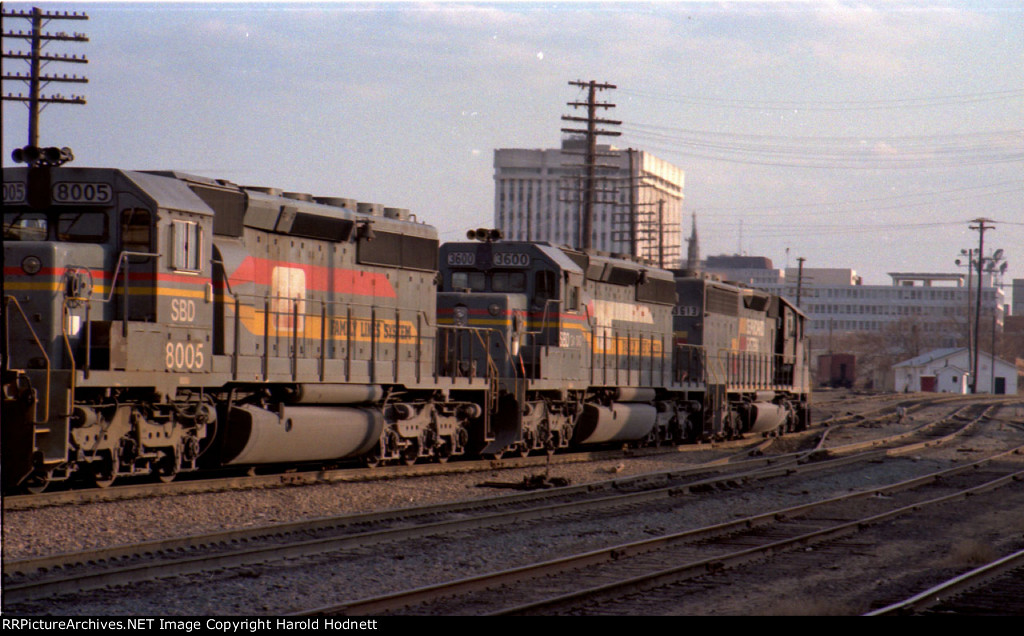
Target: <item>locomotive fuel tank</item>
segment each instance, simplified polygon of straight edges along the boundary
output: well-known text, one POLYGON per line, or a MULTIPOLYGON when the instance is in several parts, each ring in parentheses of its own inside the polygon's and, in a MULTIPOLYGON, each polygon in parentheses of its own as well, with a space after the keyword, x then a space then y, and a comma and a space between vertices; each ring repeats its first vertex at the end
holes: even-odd
POLYGON ((240 465, 324 461, 359 456, 372 450, 378 443, 384 428, 384 414, 377 408, 350 406, 311 406, 281 405, 279 414, 251 404, 230 408, 222 458, 224 465, 240 465))
POLYGON ((655 397, 655 390, 647 388, 625 388, 616 392, 617 401, 608 406, 591 403, 584 404, 582 413, 576 423, 574 442, 580 444, 593 444, 634 441, 646 438, 652 431, 657 421, 657 408, 651 404, 655 397))

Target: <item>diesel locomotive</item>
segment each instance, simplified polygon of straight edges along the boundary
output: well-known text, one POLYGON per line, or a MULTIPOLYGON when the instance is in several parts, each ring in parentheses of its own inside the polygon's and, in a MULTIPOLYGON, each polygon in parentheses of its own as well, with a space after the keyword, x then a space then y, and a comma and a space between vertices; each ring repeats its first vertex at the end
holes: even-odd
POLYGON ((4 491, 41 491, 51 484, 81 477, 103 487, 124 476, 151 475, 164 480, 205 467, 324 465, 355 458, 370 464, 551 451, 583 445, 677 442, 781 431, 807 426, 809 388, 802 314, 783 298, 705 278, 661 270, 632 260, 541 243, 502 241, 492 231, 471 231, 471 241, 439 245, 437 231, 404 209, 237 184, 179 173, 40 165, 3 170, 4 236, 1 471, 4 491))

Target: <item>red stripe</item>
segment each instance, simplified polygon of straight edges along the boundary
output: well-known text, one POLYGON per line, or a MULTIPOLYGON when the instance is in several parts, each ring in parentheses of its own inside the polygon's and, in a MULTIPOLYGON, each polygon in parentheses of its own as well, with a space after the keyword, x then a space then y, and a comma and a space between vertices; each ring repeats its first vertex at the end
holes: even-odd
MULTIPOLYGON (((513 315, 522 315, 525 313, 529 318, 538 320, 546 318, 548 320, 581 321, 585 321, 586 317, 581 314, 551 313, 546 314, 542 311, 527 312, 521 309, 505 309, 499 311, 499 314, 494 317, 513 315)), ((469 316, 486 315, 491 315, 489 309, 475 308, 467 308, 467 312, 469 316)), ((436 313, 440 316, 446 316, 451 315, 455 312, 453 307, 439 307, 436 313)))
POLYGON ((338 268, 333 268, 259 258, 248 256, 228 278, 232 287, 249 283, 270 286, 272 281, 272 272, 275 267, 299 269, 305 273, 307 291, 329 291, 342 294, 393 298, 397 296, 394 288, 385 274, 338 268), (333 274, 333 284, 330 282, 333 274))

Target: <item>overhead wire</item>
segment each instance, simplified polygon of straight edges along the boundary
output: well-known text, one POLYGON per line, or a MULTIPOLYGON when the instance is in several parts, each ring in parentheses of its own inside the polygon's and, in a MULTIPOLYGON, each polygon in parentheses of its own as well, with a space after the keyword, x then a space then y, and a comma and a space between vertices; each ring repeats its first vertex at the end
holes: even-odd
POLYGON ((704 96, 674 94, 624 88, 619 91, 624 95, 673 102, 679 104, 750 110, 850 111, 938 107, 951 105, 955 106, 1024 97, 1024 89, 1012 89, 962 94, 876 100, 808 101, 759 101, 728 99, 704 96))
POLYGON ((623 129, 646 146, 672 154, 726 162, 783 167, 842 169, 918 169, 930 167, 954 167, 1024 161, 1024 130, 999 131, 958 136, 905 137, 901 140, 893 138, 775 137, 752 135, 722 134, 708 131, 662 132, 669 129, 624 122, 623 129))

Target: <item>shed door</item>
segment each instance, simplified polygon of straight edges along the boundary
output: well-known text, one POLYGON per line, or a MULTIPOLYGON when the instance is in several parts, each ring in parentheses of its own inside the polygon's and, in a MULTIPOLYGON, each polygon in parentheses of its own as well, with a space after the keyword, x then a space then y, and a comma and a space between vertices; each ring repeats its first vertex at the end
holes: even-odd
POLYGON ((921 392, 935 392, 936 384, 936 376, 921 376, 921 392))

